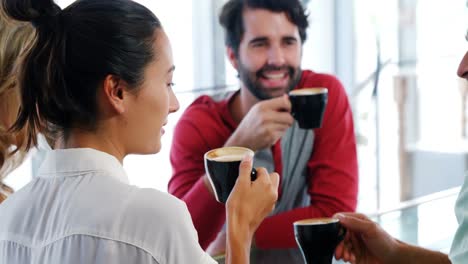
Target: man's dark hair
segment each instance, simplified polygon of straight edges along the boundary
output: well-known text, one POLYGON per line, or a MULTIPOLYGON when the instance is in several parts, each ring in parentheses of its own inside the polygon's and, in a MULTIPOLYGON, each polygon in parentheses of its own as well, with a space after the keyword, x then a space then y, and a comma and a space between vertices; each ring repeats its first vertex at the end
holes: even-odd
POLYGON ((308 21, 308 16, 299 0, 229 0, 223 7, 220 14, 219 19, 220 24, 222 25, 225 31, 225 41, 226 45, 233 49, 233 50, 237 56, 241 39, 245 31, 243 17, 243 11, 246 9, 265 9, 274 12, 284 12, 290 21, 297 26, 302 43, 306 40, 306 30, 309 24, 308 21))

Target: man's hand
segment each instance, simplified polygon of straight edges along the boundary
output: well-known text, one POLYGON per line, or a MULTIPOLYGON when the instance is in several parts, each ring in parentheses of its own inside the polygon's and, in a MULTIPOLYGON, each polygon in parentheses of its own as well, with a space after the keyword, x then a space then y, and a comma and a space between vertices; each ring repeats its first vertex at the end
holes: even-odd
POLYGON ((275 144, 285 133, 288 128, 293 124, 294 120, 290 113, 291 109, 291 104, 286 94, 283 96, 263 101, 262 101, 254 105, 240 123, 238 127, 225 144, 225 146, 241 146, 249 148, 255 151, 269 147, 275 144))

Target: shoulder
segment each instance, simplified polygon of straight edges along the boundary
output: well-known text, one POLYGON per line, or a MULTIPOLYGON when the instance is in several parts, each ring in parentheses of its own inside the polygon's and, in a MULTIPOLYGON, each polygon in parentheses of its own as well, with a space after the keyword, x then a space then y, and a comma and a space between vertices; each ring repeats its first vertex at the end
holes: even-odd
POLYGON ((198 133, 200 136, 205 135, 211 135, 215 137, 225 136, 226 133, 230 133, 230 129, 227 129, 234 125, 229 109, 228 105, 233 93, 233 91, 221 92, 212 96, 204 95, 199 97, 191 104, 187 108, 181 116, 175 127, 174 136, 176 142, 179 138, 184 137, 188 134, 198 133))
POLYGON ((190 221, 190 217, 187 213, 187 208, 184 202, 169 194, 154 189, 144 188, 139 188, 135 187, 135 191, 129 200, 126 209, 128 214, 131 215, 138 216, 140 222, 146 222, 149 224, 153 223, 154 219, 158 219, 159 225, 170 224, 174 224, 177 222, 184 222, 188 220, 190 221))
POLYGON ((456 201, 455 208, 455 213, 457 220, 459 224, 458 233, 463 233, 462 237, 466 237, 467 241, 468 239, 468 178, 465 178, 465 180, 461 188, 456 201))
POLYGON ((219 101, 212 97, 213 96, 206 95, 202 95, 196 99, 188 106, 183 115, 183 117, 186 116, 197 116, 202 115, 206 113, 219 112, 225 103, 225 101, 223 100, 219 101))
POLYGON ((200 263, 201 259, 206 258, 205 253, 198 244, 198 235, 192 222, 190 214, 185 203, 170 194, 161 192, 153 189, 139 189, 132 197, 125 214, 132 218, 132 222, 135 228, 135 232, 139 237, 137 240, 141 246, 153 255, 156 259, 160 260, 164 263, 200 263))
POLYGON ((117 236, 118 240, 135 246, 149 253, 160 263, 200 263, 205 254, 198 244, 198 237, 187 208, 184 202, 167 193, 152 189, 130 186, 131 191, 128 197, 123 197, 122 201, 123 205, 118 215, 110 225, 114 231, 112 236, 117 236))
POLYGON ((194 100, 185 110, 179 119, 176 125, 175 129, 175 133, 181 132, 185 132, 193 128, 197 130, 209 125, 216 124, 222 120, 223 108, 226 104, 224 101, 217 101, 212 97, 207 95, 203 95, 194 100))
POLYGON ((456 202, 455 211, 457 221, 459 225, 455 233, 450 251, 450 260, 454 263, 465 263, 468 257, 468 250, 466 246, 468 243, 468 194, 468 180, 466 179, 461 189, 456 202))
POLYGON ((135 192, 129 199, 122 212, 125 218, 120 218, 123 220, 122 225, 122 231, 134 233, 138 240, 145 238, 141 243, 153 249, 159 245, 171 244, 178 237, 182 236, 189 237, 196 236, 196 232, 193 226, 191 218, 185 203, 170 194, 161 192, 157 190, 145 188, 137 188, 135 192))
POLYGON ((347 108, 349 104, 348 100, 348 96, 346 91, 342 84, 336 76, 329 74, 322 73, 318 73, 308 70, 303 70, 302 74, 298 89, 316 87, 322 87, 327 88, 328 92, 328 104, 335 108, 336 104, 347 108))
POLYGON ((183 115, 183 116, 187 115, 196 114, 202 112, 207 112, 212 113, 213 111, 217 112, 221 114, 226 110, 227 106, 233 95, 236 91, 228 90, 222 90, 211 95, 202 95, 195 99, 187 108, 183 115))

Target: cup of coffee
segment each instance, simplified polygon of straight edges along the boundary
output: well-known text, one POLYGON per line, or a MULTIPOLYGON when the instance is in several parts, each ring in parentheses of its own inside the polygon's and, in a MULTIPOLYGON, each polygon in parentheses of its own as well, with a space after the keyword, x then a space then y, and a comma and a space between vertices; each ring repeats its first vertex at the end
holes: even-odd
POLYGON ((328 89, 324 88, 305 88, 293 90, 289 93, 289 97, 291 102, 292 108, 291 112, 292 116, 296 119, 298 123, 300 128, 307 129, 320 128, 322 124, 323 115, 327 104, 328 96, 328 89))
MULTIPOLYGON (((248 154, 252 156, 255 155, 253 151, 247 148, 241 147, 221 147, 223 148, 214 149, 205 153, 204 158, 205 170, 210 182, 217 201, 225 204, 232 190, 239 175, 239 167, 242 160, 248 154)), ((256 178, 256 170, 253 168, 251 172, 251 179, 253 182, 256 178)))
POLYGON ((293 222, 295 238, 298 245, 301 251, 306 264, 331 264, 336 246, 343 240, 347 230, 341 225, 338 219, 334 218, 312 218, 293 222))

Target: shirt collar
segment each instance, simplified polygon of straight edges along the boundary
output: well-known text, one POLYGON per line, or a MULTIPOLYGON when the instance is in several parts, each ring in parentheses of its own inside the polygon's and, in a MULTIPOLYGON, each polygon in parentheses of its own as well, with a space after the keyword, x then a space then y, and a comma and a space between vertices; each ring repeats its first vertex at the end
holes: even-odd
POLYGON ((113 156, 104 152, 89 148, 77 148, 73 149, 59 149, 47 151, 46 155, 39 169, 38 177, 54 177, 61 176, 59 177, 75 176, 80 173, 96 171, 118 178, 121 181, 128 184, 129 182, 128 178, 120 162, 113 156))

